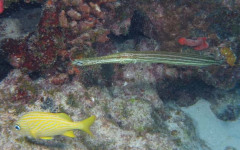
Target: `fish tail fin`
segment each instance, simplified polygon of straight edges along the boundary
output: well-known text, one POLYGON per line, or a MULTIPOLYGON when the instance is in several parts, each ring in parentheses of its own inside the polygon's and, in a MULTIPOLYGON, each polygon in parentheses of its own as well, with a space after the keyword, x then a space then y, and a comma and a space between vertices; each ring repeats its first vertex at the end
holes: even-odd
POLYGON ((97 117, 93 115, 93 116, 90 117, 82 121, 78 122, 77 121, 77 125, 78 129, 80 129, 84 131, 90 135, 91 136, 93 136, 92 132, 90 131, 90 127, 94 122, 96 118, 97 117))

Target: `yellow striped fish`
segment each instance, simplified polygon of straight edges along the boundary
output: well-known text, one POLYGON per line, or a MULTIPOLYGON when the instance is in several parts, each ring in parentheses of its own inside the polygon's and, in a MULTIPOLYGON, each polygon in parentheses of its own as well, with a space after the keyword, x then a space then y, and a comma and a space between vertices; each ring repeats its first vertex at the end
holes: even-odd
POLYGON ((38 112, 29 112, 21 117, 17 122, 15 126, 15 128, 21 135, 25 136, 29 136, 38 139, 38 138, 48 140, 53 139, 53 136, 58 135, 62 135, 70 137, 75 137, 74 133, 73 132, 74 129, 78 129, 82 130, 86 132, 90 135, 92 136, 93 135, 89 128, 94 122, 96 117, 92 116, 82 121, 77 122, 73 122, 72 120, 67 114, 63 113, 58 113, 38 112))

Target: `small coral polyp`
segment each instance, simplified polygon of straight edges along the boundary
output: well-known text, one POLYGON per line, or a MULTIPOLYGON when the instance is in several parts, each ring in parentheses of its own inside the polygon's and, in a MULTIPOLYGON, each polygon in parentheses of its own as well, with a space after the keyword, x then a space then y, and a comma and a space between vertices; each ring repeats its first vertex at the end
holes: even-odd
POLYGON ((110 32, 109 33, 109 29, 105 29, 103 26, 106 22, 107 14, 114 10, 111 10, 107 13, 106 10, 102 10, 101 7, 103 5, 110 2, 114 2, 116 0, 109 0, 93 1, 71 0, 62 0, 62 2, 66 7, 62 8, 62 9, 59 14, 59 19, 60 27, 64 28, 72 33, 69 38, 70 42, 68 43, 73 46, 80 43, 83 48, 83 45, 89 46, 89 42, 93 43, 95 42, 104 43, 109 40, 107 36, 110 32), (86 35, 88 35, 87 39, 86 35))
POLYGON ((223 47, 223 49, 222 47, 220 51, 222 55, 226 58, 226 62, 231 66, 234 66, 236 61, 236 57, 232 50, 231 49, 227 47, 223 47))

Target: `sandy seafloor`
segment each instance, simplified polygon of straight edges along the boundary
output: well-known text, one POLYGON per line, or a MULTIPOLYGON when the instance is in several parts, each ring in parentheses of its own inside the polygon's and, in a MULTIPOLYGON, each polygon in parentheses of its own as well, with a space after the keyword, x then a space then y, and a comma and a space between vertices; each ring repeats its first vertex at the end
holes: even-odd
POLYGON ((240 121, 239 119, 235 121, 227 122, 219 120, 213 113, 210 108, 210 104, 206 100, 202 99, 192 106, 185 108, 181 108, 184 112, 188 114, 193 120, 196 130, 200 138, 204 140, 210 148, 214 150, 219 150, 224 148, 222 147, 229 147, 231 146, 236 148, 237 150, 240 146, 239 139, 240 138, 239 134, 240 130, 239 125, 240 121))

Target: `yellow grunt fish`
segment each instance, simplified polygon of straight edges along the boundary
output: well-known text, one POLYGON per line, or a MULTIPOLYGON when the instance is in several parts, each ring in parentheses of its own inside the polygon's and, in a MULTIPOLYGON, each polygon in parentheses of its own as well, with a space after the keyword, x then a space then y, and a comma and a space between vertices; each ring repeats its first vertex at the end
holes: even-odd
POLYGON ((38 112, 29 112, 21 117, 17 122, 15 126, 15 128, 21 135, 26 136, 30 136, 34 138, 39 139, 37 138, 48 140, 53 139, 53 136, 58 135, 62 135, 70 137, 75 137, 74 132, 73 134, 73 129, 78 129, 82 130, 86 132, 90 135, 93 136, 93 135, 89 128, 94 122, 96 117, 92 116, 82 121, 77 122, 73 122, 72 120, 67 114, 63 113, 58 113, 38 112))

